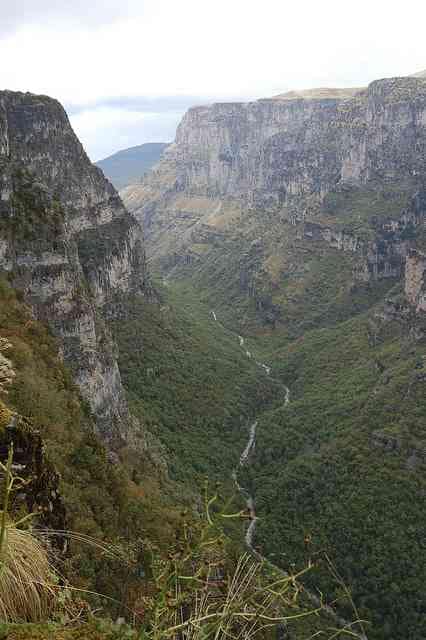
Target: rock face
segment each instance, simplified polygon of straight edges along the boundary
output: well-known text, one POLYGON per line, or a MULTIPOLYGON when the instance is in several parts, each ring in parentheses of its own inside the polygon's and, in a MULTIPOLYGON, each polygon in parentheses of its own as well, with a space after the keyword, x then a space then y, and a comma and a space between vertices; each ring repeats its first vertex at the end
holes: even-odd
POLYGON ((104 320, 107 315, 115 315, 120 295, 147 292, 145 260, 141 228, 124 207, 117 193, 98 168, 92 165, 72 130, 65 112, 59 103, 47 97, 20 93, 0 92, 0 269, 7 271, 15 286, 22 291, 36 318, 47 322, 60 341, 63 357, 72 369, 76 381, 95 416, 99 430, 107 440, 121 440, 130 438, 131 423, 118 368, 114 344, 104 320))
POLYGON ((426 81, 415 77, 375 81, 367 88, 352 95, 345 93, 322 97, 304 98, 302 93, 244 104, 227 103, 189 109, 179 126, 174 144, 169 147, 155 172, 145 182, 146 190, 178 191, 205 196, 241 198, 246 203, 258 206, 277 205, 294 196, 311 195, 322 196, 341 181, 366 181, 376 178, 409 177, 425 170, 426 81))
POLYGON ((405 268, 405 293, 408 300, 415 307, 417 311, 421 311, 426 312, 426 255, 416 251, 413 249, 407 257, 405 268))
MULTIPOLYGON (((375 81, 366 89, 333 91, 329 89, 287 94, 247 104, 228 103, 190 109, 179 126, 174 144, 167 149, 162 160, 141 184, 129 187, 121 193, 125 204, 144 225, 148 256, 164 271, 202 261, 209 247, 245 234, 250 243, 260 238, 266 249, 258 272, 267 271, 272 263, 280 263, 293 226, 299 239, 323 241, 335 250, 353 254, 355 280, 366 282, 403 277, 406 254, 412 247, 416 229, 425 227, 424 185, 426 174, 426 79, 407 77, 375 81), (329 199, 335 193, 338 204, 330 208, 329 199), (280 243, 282 248, 267 251, 280 243)), ((248 269, 242 264, 242 274, 248 269)))
POLYGON ((303 237, 307 238, 325 241, 331 247, 340 251, 351 253, 359 258, 357 268, 354 272, 355 279, 364 281, 379 280, 389 278, 399 279, 404 273, 404 267, 408 253, 413 251, 412 246, 416 232, 424 227, 426 220, 426 192, 423 188, 416 193, 407 206, 395 216, 387 216, 382 220, 374 220, 374 238, 370 240, 363 239, 355 234, 348 231, 336 228, 319 223, 307 222, 303 225, 303 237))
MULTIPOLYGON (((28 513, 38 513, 38 522, 44 527, 57 531, 64 531, 66 527, 66 513, 60 490, 60 475, 47 455, 43 441, 39 432, 30 421, 14 413, 8 423, 0 429, 0 459, 5 465, 11 444, 13 443, 13 458, 12 473, 25 479, 25 484, 18 489, 13 495, 13 508, 17 509, 22 505, 26 506, 28 513)), ((57 539, 57 546, 65 547, 65 539, 57 539)), ((0 471, 0 479, 3 479, 3 471, 0 471)))

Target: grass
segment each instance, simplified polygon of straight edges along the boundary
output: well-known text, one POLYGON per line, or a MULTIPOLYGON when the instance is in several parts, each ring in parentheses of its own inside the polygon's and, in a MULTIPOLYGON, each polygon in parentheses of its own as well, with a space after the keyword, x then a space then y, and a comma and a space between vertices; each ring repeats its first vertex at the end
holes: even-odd
POLYGON ((57 604, 57 592, 52 582, 52 567, 49 561, 45 547, 29 532, 19 530, 13 522, 8 522, 4 530, 4 539, 2 544, 0 566, 0 619, 5 622, 34 622, 48 620, 57 604))
POLYGON ((9 450, 8 459, 6 465, 0 464, 0 470, 3 475, 3 499, 0 524, 0 619, 5 622, 35 622, 47 620, 57 605, 58 600, 57 593, 52 581, 56 577, 45 547, 31 532, 19 529, 18 525, 23 523, 27 518, 23 518, 17 524, 9 518, 9 510, 12 494, 18 487, 25 484, 24 480, 12 474, 13 445, 9 450))

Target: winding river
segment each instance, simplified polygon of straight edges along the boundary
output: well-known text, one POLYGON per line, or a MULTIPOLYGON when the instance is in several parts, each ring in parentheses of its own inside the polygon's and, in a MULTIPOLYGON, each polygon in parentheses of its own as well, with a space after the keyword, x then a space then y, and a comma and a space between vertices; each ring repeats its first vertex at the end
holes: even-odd
MULTIPOLYGON (((250 521, 245 534, 245 541, 248 548, 259 561, 263 561, 277 569, 284 572, 282 568, 274 564, 253 547, 253 543, 257 519, 254 499, 247 489, 240 485, 238 479, 238 471, 249 462, 249 457, 256 445, 256 432, 258 424, 257 420, 250 424, 249 433, 249 437, 246 445, 240 456, 239 463, 232 473, 232 478, 238 491, 245 499, 250 521)), ((350 634, 360 640, 368 640, 364 631, 360 632, 355 631, 352 627, 358 623, 353 623, 341 618, 331 606, 325 605, 321 601, 315 594, 306 590, 305 592, 312 603, 316 606, 320 606, 341 625, 341 627, 350 630, 350 634)), ((245 340, 241 335, 235 334, 239 341, 240 347, 244 350, 247 357, 252 359, 252 353, 246 349, 245 340)), ((270 376, 272 368, 256 360, 255 363, 266 375, 270 376)), ((290 401, 290 389, 284 385, 284 405, 288 405, 290 401)), ((219 322, 215 311, 211 311, 212 319, 225 329, 225 327, 219 322)))
MULTIPOLYGON (((268 560, 263 556, 253 547, 253 543, 257 519, 254 498, 249 494, 248 490, 240 485, 238 481, 238 470, 248 463, 250 453, 254 450, 256 443, 256 430, 259 422, 256 420, 250 425, 249 432, 249 437, 246 446, 241 454, 238 467, 233 471, 232 476, 234 482, 238 490, 246 500, 246 505, 250 520, 250 522, 245 534, 245 541, 247 546, 254 555, 260 560, 268 560)), ((245 340, 241 335, 237 335, 240 347, 244 350, 247 357, 252 359, 252 353, 245 347, 245 340)), ((271 367, 255 359, 255 363, 266 375, 270 376, 271 371, 271 367)), ((284 398, 284 404, 287 405, 290 400, 290 391, 288 387, 284 386, 285 395, 284 398)), ((218 320, 215 311, 211 311, 212 319, 223 327, 218 320)))

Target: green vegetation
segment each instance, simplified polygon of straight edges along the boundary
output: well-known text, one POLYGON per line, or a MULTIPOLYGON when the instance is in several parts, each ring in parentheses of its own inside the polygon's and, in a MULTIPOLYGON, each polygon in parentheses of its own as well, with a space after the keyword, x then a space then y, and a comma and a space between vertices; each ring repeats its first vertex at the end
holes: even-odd
POLYGON ((93 619, 87 622, 72 626, 66 627, 58 623, 30 624, 0 624, 0 640, 128 640, 136 636, 127 626, 118 626, 104 620, 93 619))
MULTIPOLYGON (((198 599, 196 583, 204 580, 205 558, 198 555, 205 547, 229 573, 230 586, 235 584, 238 566, 238 547, 215 528, 207 544, 206 530, 190 510, 182 515, 182 502, 192 503, 197 492, 197 483, 206 474, 224 480, 224 496, 232 493, 230 474, 247 439, 248 420, 258 407, 271 405, 278 386, 265 377, 259 383, 257 366, 246 357, 234 335, 215 323, 204 307, 192 304, 178 312, 174 308, 138 300, 127 306, 127 320, 116 324, 123 358, 129 359, 123 371, 133 405, 147 426, 164 425, 162 439, 170 460, 170 474, 177 484, 172 485, 156 473, 149 458, 135 466, 111 463, 92 429, 90 413, 81 401, 68 373, 58 358, 56 342, 42 325, 36 321, 5 280, 0 280, 0 334, 7 345, 8 362, 12 363, 16 375, 1 403, 7 413, 6 426, 13 410, 29 416, 28 428, 37 425, 41 432, 47 457, 61 473, 60 487, 67 514, 67 528, 79 534, 58 534, 69 539, 71 553, 62 568, 73 585, 85 593, 90 590, 114 599, 105 601, 101 595, 85 595, 106 614, 133 612, 143 616, 146 632, 114 627, 97 621, 79 622, 77 628, 66 628, 63 624, 9 625, 0 630, 4 638, 89 638, 154 637, 148 609, 155 618, 163 606, 163 571, 158 572, 159 583, 153 582, 153 571, 166 561, 175 576, 176 562, 167 561, 172 539, 176 554, 182 554, 182 540, 191 545, 199 563, 192 581, 185 584, 185 599, 198 599), (99 552, 99 545, 86 545, 95 537, 103 544, 120 549, 120 556, 112 557, 99 552), (205 439, 206 431, 215 443, 213 452, 205 439), (187 427, 180 436, 174 424, 187 427), (194 393, 199 395, 199 408, 193 403, 194 393), (153 598, 153 583, 159 591, 153 598), (162 385, 154 384, 160 376, 162 385)), ((253 574, 253 594, 250 605, 266 611, 266 591, 259 590, 257 582, 269 579, 256 563, 243 565, 253 574)), ((290 614, 304 612, 290 597, 295 588, 293 578, 287 578, 279 583, 291 606, 290 614)), ((242 526, 238 513, 225 521, 227 529, 240 537, 242 526)), ((234 624, 237 612, 226 596, 220 606, 227 611, 227 624, 234 624)), ((252 628, 257 619, 247 610, 246 623, 252 628)), ((220 601, 216 598, 208 606, 210 614, 220 601)), ((221 625, 223 616, 218 609, 216 619, 221 625)), ((306 628, 318 625, 315 621, 304 623, 306 628)), ((209 625, 209 633, 215 633, 215 625, 209 625)), ((211 502, 212 515, 218 510, 211 502)), ((238 600, 242 612, 245 605, 238 600)))
MULTIPOLYGON (((100 557, 98 551, 76 539, 71 540, 70 552, 65 568, 67 576, 75 586, 104 594, 129 607, 136 594, 143 558, 139 559, 140 540, 146 536, 151 536, 164 546, 171 539, 180 516, 177 507, 173 507, 169 484, 163 479, 148 458, 135 475, 132 465, 112 463, 105 449, 94 432, 90 413, 73 384, 69 373, 57 356, 57 343, 44 326, 34 320, 30 311, 20 300, 5 279, 0 279, 0 335, 11 344, 6 355, 13 364, 16 375, 6 394, 2 394, 0 402, 2 425, 6 427, 12 410, 29 419, 17 423, 17 429, 28 429, 36 434, 40 431, 46 464, 53 462, 54 467, 60 474, 60 490, 66 513, 66 527, 82 535, 114 543, 123 549, 123 556, 136 557, 136 562, 130 568, 121 561, 100 557)), ((117 606, 110 602, 108 608, 112 613, 117 606)), ((99 606, 106 604, 100 599, 99 606)))
MULTIPOLYGON (((223 532, 223 522, 229 519, 238 519, 241 515, 229 513, 226 504, 222 505, 218 494, 210 495, 207 482, 204 491, 204 517, 195 523, 184 522, 181 530, 177 532, 177 541, 170 549, 167 558, 162 557, 152 548, 153 559, 151 565, 153 574, 154 590, 150 597, 144 599, 145 610, 146 640, 180 637, 193 640, 223 640, 227 638, 256 639, 273 637, 270 633, 279 625, 297 629, 300 622, 320 613, 321 605, 314 611, 307 607, 300 595, 299 577, 309 570, 304 568, 299 575, 285 575, 268 567, 248 554, 234 555, 228 539, 223 532)), ((314 624, 319 628, 322 624, 316 619, 314 624)))
MULTIPOLYGON (((311 560, 317 568, 305 578, 310 590, 326 592, 332 599, 340 597, 343 588, 326 569, 329 557, 353 596, 361 617, 372 622, 367 635, 372 640, 422 637, 425 616, 424 591, 426 558, 425 499, 426 348, 424 338, 425 320, 408 308, 398 277, 359 279, 359 267, 365 265, 366 252, 341 251, 318 236, 307 237, 301 225, 288 225, 287 214, 250 211, 220 240, 210 243, 192 264, 176 267, 168 280, 175 296, 189 305, 195 296, 204 304, 216 310, 227 326, 245 335, 247 348, 272 367, 272 377, 290 388, 290 405, 273 405, 258 411, 257 441, 253 464, 244 467, 243 483, 255 497, 258 520, 255 543, 270 560, 288 570, 297 570, 311 560)), ((355 235, 364 241, 379 239, 377 251, 397 237, 385 225, 398 219, 408 207, 415 185, 382 182, 361 188, 351 187, 329 195, 311 220, 314 224, 355 235)), ((425 242, 424 227, 409 225, 395 234, 422 250, 425 242)), ((347 605, 339 604, 341 615, 349 615, 347 605)))
MULTIPOLYGON (((310 591, 327 593, 345 618, 352 616, 350 601, 341 598, 346 583, 362 617, 371 621, 370 640, 420 637, 425 612, 422 595, 426 578, 425 519, 425 344, 416 337, 414 313, 405 310, 400 285, 393 278, 363 282, 354 277, 363 256, 333 248, 321 238, 309 237, 289 222, 289 213, 250 211, 235 229, 196 244, 198 260, 176 269, 177 282, 161 291, 159 303, 140 298, 119 301, 120 317, 111 324, 119 349, 120 368, 132 411, 149 446, 140 455, 126 448, 112 461, 93 429, 92 418, 59 358, 56 341, 32 315, 4 278, 0 282, 0 336, 9 347, 1 358, 0 432, 6 438, 13 413, 28 417, 18 421, 18 428, 41 433, 46 459, 61 473, 60 488, 70 530, 70 553, 64 562, 66 576, 80 589, 94 591, 90 601, 113 616, 135 612, 143 618, 143 631, 115 627, 91 620, 73 630, 62 626, 32 627, 33 637, 75 638, 83 628, 89 637, 137 637, 153 640, 189 630, 186 611, 197 629, 190 638, 222 637, 222 625, 236 633, 235 622, 246 602, 241 634, 263 603, 264 581, 274 575, 286 592, 278 594, 289 608, 298 586, 272 566, 266 569, 246 560, 256 587, 230 608, 234 576, 244 571, 237 562, 242 522, 236 517, 225 521, 232 542, 217 532, 208 541, 198 518, 200 486, 205 476, 221 483, 225 501, 235 492, 230 476, 246 443, 248 427, 255 415, 259 421, 254 462, 244 468, 244 483, 255 497, 258 521, 256 542, 272 561, 293 575, 314 562, 315 569, 302 578, 310 591), (244 333, 251 351, 274 368, 270 378, 240 346, 235 332, 244 333), (92 537, 121 551, 110 559, 84 543, 92 537), (213 602, 200 588, 221 570, 213 602), (326 559, 331 558, 342 580, 329 573, 326 559), (283 405, 285 384, 291 388, 291 404, 283 405), (204 545, 214 555, 206 558, 204 545), (221 322, 213 320, 213 308, 221 322)), ((371 184, 367 189, 351 189, 329 195, 315 221, 368 240, 374 238, 382 222, 406 205, 408 188, 397 184, 382 190, 371 184)), ((62 228, 62 211, 55 201, 47 202, 42 187, 26 188, 26 175, 14 176, 20 184, 6 227, 18 247, 20 240, 33 243, 36 251, 44 250, 62 228)), ((89 230, 80 234, 78 251, 89 269, 92 255, 108 255, 119 230, 114 222, 102 240, 89 230)), ((423 245, 425 232, 409 227, 402 238, 423 245)), ((25 638, 26 629, 8 628, 4 637, 25 638)), ((307 621, 302 633, 318 631, 307 621)))
POLYGON ((364 240, 373 240, 378 225, 391 218, 398 218, 409 202, 410 198, 416 189, 415 184, 395 182, 372 182, 362 186, 346 185, 339 191, 331 192, 326 196, 322 205, 321 218, 322 223, 330 224, 337 230, 343 230, 359 237, 364 240))
POLYGON ((168 453, 168 467, 172 478, 193 486, 207 476, 227 483, 247 439, 249 421, 258 410, 275 401, 280 387, 261 374, 256 364, 247 358, 235 335, 216 323, 207 307, 199 303, 195 297, 188 299, 167 290, 166 302, 156 304, 140 299, 128 301, 126 321, 119 320, 113 326, 119 349, 119 362, 123 380, 128 391, 131 408, 148 430, 162 442, 168 453))
POLYGON ((44 186, 36 183, 33 176, 26 171, 19 168, 11 171, 11 179, 14 189, 10 204, 0 219, 0 232, 2 236, 10 241, 11 245, 18 248, 26 243, 31 243, 33 252, 38 253, 51 248, 52 243, 56 243, 63 229, 64 217, 64 211, 59 199, 51 198, 44 186))
MULTIPOLYGON (((426 417, 425 370, 426 346, 409 344, 402 327, 392 322, 382 324, 372 336, 371 316, 361 316, 337 327, 311 332, 275 356, 275 372, 288 382, 292 393, 290 405, 264 415, 259 423, 255 465, 248 470, 260 518, 257 541, 268 555, 285 567, 330 555, 351 591, 362 617, 372 621, 372 629, 367 636, 375 639, 402 637, 409 630, 414 638, 421 632, 424 618, 423 585, 426 578, 425 531, 426 503, 420 498, 425 492, 424 425, 426 417)), ((316 574, 316 586, 332 596, 334 590, 326 572, 320 579, 316 574)))
MULTIPOLYGON (((0 514, 0 615, 3 622, 10 623, 0 628, 1 637, 39 637, 45 639, 52 637, 65 638, 91 637, 110 638, 131 638, 142 640, 160 640, 179 637, 194 640, 225 640, 230 637, 259 639, 269 637, 268 630, 273 630, 279 625, 299 627, 306 619, 323 612, 321 603, 313 612, 301 601, 298 580, 308 569, 304 569, 297 574, 286 574, 268 567, 248 554, 236 556, 222 525, 227 519, 240 519, 244 513, 228 513, 229 501, 224 506, 218 493, 210 495, 208 482, 204 488, 204 517, 196 519, 186 513, 166 554, 155 544, 146 539, 143 550, 150 555, 145 590, 133 604, 133 627, 115 627, 105 621, 92 619, 88 604, 74 597, 79 590, 62 581, 50 561, 47 548, 32 531, 22 529, 36 514, 32 513, 15 522, 11 520, 9 510, 13 493, 27 486, 30 482, 13 474, 13 444, 5 466, 0 462, 0 470, 4 475, 3 499, 0 514), (48 620, 63 620, 60 624, 47 624, 48 620)), ((71 534, 71 539, 80 539, 111 555, 117 554, 117 550, 78 534, 71 534)), ((127 563, 118 550, 117 560, 127 563)), ((45 534, 52 538, 56 531, 50 531, 45 534)))

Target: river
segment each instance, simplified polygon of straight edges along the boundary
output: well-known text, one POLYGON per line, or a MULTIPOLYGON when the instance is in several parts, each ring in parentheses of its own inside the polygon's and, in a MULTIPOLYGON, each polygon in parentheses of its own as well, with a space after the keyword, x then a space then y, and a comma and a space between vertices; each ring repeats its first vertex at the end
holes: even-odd
MULTIPOLYGON (((253 547, 253 543, 257 520, 255 502, 254 497, 250 494, 246 488, 239 484, 238 477, 238 471, 249 462, 249 457, 256 445, 256 432, 259 420, 255 420, 250 424, 248 441, 240 457, 238 466, 232 471, 232 478, 238 491, 245 499, 250 521, 245 533, 245 543, 248 548, 259 561, 266 562, 276 569, 285 573, 282 568, 274 564, 253 547)), ((350 630, 350 633, 359 640, 369 640, 363 630, 361 633, 354 631, 352 627, 357 623, 349 622, 340 617, 332 607, 323 603, 314 593, 305 590, 308 597, 315 606, 320 606, 341 625, 342 629, 350 630)), ((241 335, 235 334, 238 339, 240 347, 244 350, 247 357, 251 359, 253 354, 245 348, 245 340, 241 335)), ((271 372, 271 367, 265 364, 255 360, 255 364, 260 368, 265 375, 270 376, 271 372)), ((284 385, 284 405, 288 405, 290 401, 290 389, 284 385)), ((215 311, 211 311, 213 320, 225 329, 218 319, 215 311)))

